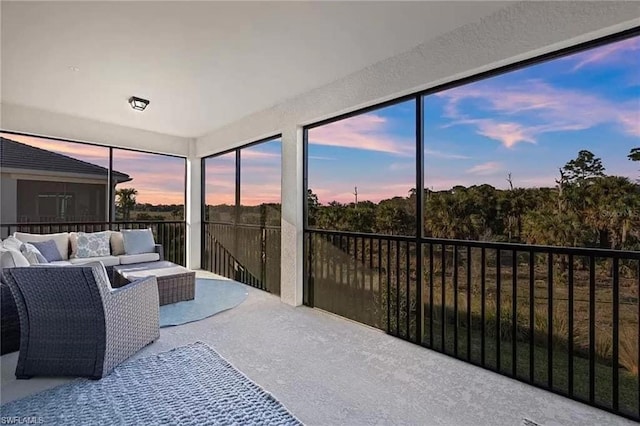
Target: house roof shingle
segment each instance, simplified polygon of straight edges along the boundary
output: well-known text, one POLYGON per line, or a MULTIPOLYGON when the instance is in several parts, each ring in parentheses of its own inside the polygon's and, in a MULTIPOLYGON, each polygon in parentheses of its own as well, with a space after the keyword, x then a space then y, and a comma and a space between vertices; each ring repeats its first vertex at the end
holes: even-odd
MULTIPOLYGON (((46 171, 51 172, 74 173, 88 175, 94 175, 102 177, 107 177, 108 173, 108 169, 104 167, 77 159, 61 154, 24 144, 4 137, 0 137, 0 167, 46 171)), ((113 179, 117 182, 125 182, 132 179, 129 175, 113 170, 113 179)))

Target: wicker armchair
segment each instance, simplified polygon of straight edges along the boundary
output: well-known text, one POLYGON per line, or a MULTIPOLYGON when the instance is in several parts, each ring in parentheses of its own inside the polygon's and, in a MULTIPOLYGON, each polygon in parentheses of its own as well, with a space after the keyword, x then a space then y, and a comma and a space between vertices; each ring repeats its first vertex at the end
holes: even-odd
POLYGON ((119 289, 111 289, 104 267, 98 263, 88 265, 64 267, 31 267, 4 269, 4 280, 9 286, 14 297, 20 318, 20 350, 16 372, 17 379, 27 379, 33 376, 79 376, 99 379, 109 374, 113 368, 147 345, 159 339, 159 304, 156 277, 143 278, 119 289))

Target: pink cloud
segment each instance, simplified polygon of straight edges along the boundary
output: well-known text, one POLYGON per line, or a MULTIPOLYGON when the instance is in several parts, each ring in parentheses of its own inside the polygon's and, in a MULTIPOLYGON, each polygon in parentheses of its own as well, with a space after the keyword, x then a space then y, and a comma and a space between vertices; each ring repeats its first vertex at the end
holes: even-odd
POLYGON ((478 133, 489 138, 500 141, 505 147, 510 148, 514 147, 518 142, 524 142, 535 143, 535 139, 530 135, 528 129, 517 123, 501 123, 490 120, 478 120, 478 133))
POLYGON ((487 175, 492 175, 502 171, 503 167, 501 163, 495 162, 488 162, 476 165, 466 170, 466 173, 470 174, 486 176, 487 175))
MULTIPOLYGON (((107 168, 109 152, 107 147, 79 143, 59 141, 55 140, 38 137, 0 133, 1 136, 21 143, 57 153, 105 167, 107 168)), ((143 159, 151 154, 119 149, 114 150, 114 158, 121 159, 143 159)))
POLYGON ((511 148, 522 142, 535 143, 539 135, 551 132, 584 130, 603 124, 612 124, 618 126, 619 130, 633 136, 640 136, 637 102, 614 103, 594 95, 576 90, 557 88, 540 80, 529 80, 521 83, 516 87, 503 86, 497 87, 494 82, 480 83, 455 88, 436 95, 446 99, 445 115, 453 120, 444 127, 456 125, 474 125, 478 134, 501 142, 504 147, 511 148), (467 101, 475 101, 479 107, 494 118, 472 117, 461 112, 461 103, 467 101), (528 124, 516 122, 516 116, 523 112, 527 112, 526 116, 528 124))
POLYGON ((607 45, 580 53, 569 58, 577 61, 576 65, 572 68, 572 71, 576 71, 586 66, 605 62, 609 62, 622 59, 629 56, 627 55, 637 55, 633 52, 640 50, 640 37, 635 37, 629 39, 607 45))
POLYGON ((411 155, 414 148, 414 142, 408 143, 392 136, 388 131, 388 123, 387 118, 371 113, 357 116, 342 120, 309 130, 309 144, 342 147, 381 152, 404 156, 411 155))
POLYGON ((244 161, 244 159, 273 159, 279 161, 281 157, 281 153, 275 153, 259 151, 254 149, 245 149, 241 151, 241 157, 244 161))

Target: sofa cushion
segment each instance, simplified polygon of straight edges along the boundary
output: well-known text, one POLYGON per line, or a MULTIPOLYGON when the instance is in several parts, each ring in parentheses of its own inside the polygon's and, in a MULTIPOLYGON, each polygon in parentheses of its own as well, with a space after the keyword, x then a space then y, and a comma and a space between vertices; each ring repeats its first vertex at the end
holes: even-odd
POLYGON ((123 235, 125 254, 128 255, 132 255, 146 253, 154 253, 155 249, 155 243, 151 229, 141 229, 137 230, 124 230, 120 231, 123 235))
POLYGON ((111 245, 111 255, 117 256, 125 254, 124 241, 122 233, 119 231, 111 231, 110 243, 111 245))
POLYGON ((77 257, 77 238, 78 232, 70 232, 69 235, 69 258, 73 258, 77 257))
POLYGON ((111 254, 110 243, 110 231, 104 231, 100 232, 90 233, 79 232, 76 234, 75 243, 77 247, 74 258, 84 258, 108 256, 111 254))
POLYGON ((2 242, 2 248, 7 249, 14 250, 18 252, 20 251, 20 247, 22 246, 23 242, 19 240, 13 236, 10 236, 3 241, 2 242))
POLYGON ((48 264, 47 260, 40 252, 36 247, 29 243, 23 243, 20 248, 20 252, 26 258, 30 265, 48 264))
POLYGON ((61 256, 53 239, 41 242, 35 242, 29 243, 38 249, 38 250, 47 261, 47 262, 58 261, 62 260, 61 256))
POLYGON ((68 260, 63 260, 59 261, 54 261, 49 263, 48 266, 70 266, 71 264, 72 263, 68 260))
POLYGON ((85 258, 78 258, 70 259, 69 262, 73 265, 77 265, 89 263, 94 262, 99 262, 106 266, 114 266, 120 264, 119 256, 108 256, 93 257, 85 258))
POLYGON ((141 254, 127 255, 123 255, 119 256, 120 262, 122 265, 157 261, 161 258, 158 253, 143 253, 141 254))
POLYGON ((32 234, 19 232, 15 232, 13 236, 24 243, 39 242, 50 240, 54 240, 63 261, 69 259, 69 234, 68 232, 52 234, 32 234))

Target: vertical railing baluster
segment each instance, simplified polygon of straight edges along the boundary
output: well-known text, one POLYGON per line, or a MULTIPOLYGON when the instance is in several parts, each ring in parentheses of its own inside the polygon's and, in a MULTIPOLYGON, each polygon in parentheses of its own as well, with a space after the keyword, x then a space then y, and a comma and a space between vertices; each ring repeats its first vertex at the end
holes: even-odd
POLYGON ((223 275, 221 271, 222 270, 221 265, 222 259, 221 261, 221 256, 220 243, 217 241, 215 241, 216 250, 216 254, 215 265, 216 263, 215 270, 216 268, 215 273, 222 275, 223 275))
POLYGON ((568 276, 568 395, 573 398, 574 386, 574 361, 573 357, 574 345, 574 270, 574 259, 573 254, 569 254, 568 259, 568 269, 569 267, 568 276))
MULTIPOLYGON (((361 259, 362 279, 360 287, 361 287, 361 291, 364 295, 366 280, 366 272, 365 251, 366 253, 365 244, 365 237, 361 237, 361 259)), ((363 301, 364 303, 364 298, 361 297, 363 301)))
POLYGON ((501 366, 501 292, 501 250, 497 248, 496 253, 496 370, 500 372, 501 366))
MULTIPOLYGON (((358 301, 360 304, 360 314, 363 318, 367 318, 366 312, 368 311, 365 306, 365 297, 364 299, 365 291, 365 278, 367 271, 367 267, 364 258, 365 250, 364 243, 365 237, 360 237, 360 259, 356 259, 356 263, 358 263, 360 268, 360 275, 359 279, 356 275, 356 283, 358 287, 358 301)), ((369 321, 364 321, 367 323, 369 321)))
POLYGON ((535 341, 535 253, 532 249, 529 253, 529 380, 532 384, 534 381, 534 359, 535 347, 534 349, 535 341))
POLYGON ((302 237, 306 239, 305 244, 307 252, 306 251, 307 261, 307 301, 312 308, 316 305, 315 296, 315 292, 314 288, 315 286, 314 277, 313 246, 313 239, 315 234, 311 233, 307 233, 302 237))
POLYGON ((485 367, 485 360, 486 356, 485 351, 485 304, 486 282, 486 253, 484 245, 481 249, 481 365, 485 367))
POLYGON ((454 356, 458 358, 458 327, 459 323, 458 300, 458 245, 453 245, 453 253, 454 257, 453 262, 453 282, 454 304, 454 325, 453 329, 454 339, 454 356))
POLYGON ((358 260, 358 237, 354 237, 354 251, 353 255, 354 271, 354 285, 352 290, 351 288, 351 294, 355 295, 356 300, 354 304, 355 308, 354 316, 357 321, 362 322, 361 300, 360 296, 359 285, 359 274, 360 266, 358 260))
POLYGON ((441 313, 441 349, 443 353, 446 353, 446 247, 443 243, 441 246, 441 313))
POLYGON ((324 294, 324 290, 321 282, 318 278, 318 261, 320 250, 316 243, 319 238, 321 238, 321 235, 309 233, 308 243, 309 247, 309 255, 310 263, 311 267, 309 272, 309 276, 314 287, 322 290, 318 292, 324 294))
POLYGON ((387 238, 387 262, 386 260, 387 281, 386 285, 387 285, 386 297, 387 307, 387 333, 391 333, 391 282, 391 240, 387 238))
POLYGON ((589 255, 589 269, 590 267, 589 276, 589 401, 592 405, 595 400, 595 314, 596 310, 595 303, 595 291, 596 287, 595 280, 595 259, 594 255, 589 255))
POLYGON ((467 360, 471 361, 471 331, 472 309, 471 305, 472 283, 472 268, 471 247, 469 244, 467 247, 467 295, 466 303, 467 311, 466 319, 467 323, 467 337, 466 335, 467 343, 467 360))
POLYGON ((345 259, 343 244, 343 237, 341 234, 339 237, 339 254, 340 260, 339 267, 340 265, 339 271, 340 269, 339 280, 340 287, 342 290, 342 286, 344 283, 344 257, 345 259))
MULTIPOLYGON (((382 241, 379 237, 377 240, 377 269, 376 267, 377 273, 377 293, 382 295, 382 285, 383 287, 382 279, 382 241)), ((372 283, 373 286, 373 280, 372 283)))
POLYGON ((433 243, 430 243, 429 246, 429 304, 430 307, 429 312, 429 337, 430 335, 429 346, 433 349, 435 346, 433 341, 434 337, 434 329, 433 325, 434 309, 434 305, 433 301, 434 295, 434 260, 433 243))
POLYGON ((361 304, 363 317, 367 318, 367 314, 368 310, 366 306, 366 302, 365 298, 366 292, 365 285, 366 287, 366 276, 365 245, 365 237, 361 237, 361 275, 360 290, 359 299, 361 304))
POLYGON ((400 241, 396 239, 396 250, 395 254, 396 258, 396 276, 395 285, 396 297, 395 301, 396 323, 396 335, 400 336, 400 277, 401 273, 400 264, 400 241))
POLYGON ((374 246, 374 242, 373 238, 369 238, 369 290, 371 294, 375 294, 373 288, 374 266, 373 257, 374 249, 373 251, 374 246))
POLYGON ((354 291, 352 287, 351 280, 352 265, 351 258, 351 237, 347 236, 346 241, 347 249, 345 258, 346 262, 346 269, 347 273, 346 280, 346 289, 349 295, 348 299, 349 303, 348 302, 349 311, 351 314, 355 304, 353 299, 354 291))
POLYGON ((408 240, 406 243, 405 262, 406 260, 406 293, 405 297, 406 303, 406 336, 407 340, 410 340, 410 321, 411 317, 410 313, 411 309, 410 290, 410 243, 408 240))
POLYGON ((341 243, 340 239, 333 235, 332 238, 332 242, 334 253, 333 257, 334 275, 334 284, 331 288, 336 288, 339 281, 338 267, 341 256, 341 250, 335 250, 341 243), (336 239, 338 240, 338 244, 336 244, 336 239))
POLYGON ((346 254, 345 258, 346 262, 346 284, 351 296, 353 294, 351 290, 351 270, 352 268, 350 256, 351 256, 351 239, 348 235, 346 238, 346 254))
POLYGON ((512 331, 511 335, 512 343, 512 357, 511 361, 512 365, 512 376, 517 377, 517 342, 518 320, 518 293, 517 289, 518 283, 518 253, 516 250, 512 250, 512 331))
POLYGON ((612 387, 612 403, 614 412, 619 410, 619 260, 616 256, 613 260, 613 296, 612 335, 612 387))
POLYGON ((553 275, 554 271, 553 264, 553 254, 548 252, 548 309, 547 330, 548 334, 547 339, 547 371, 548 369, 547 379, 548 387, 551 389, 553 385, 553 312, 553 286, 554 282, 553 275))

